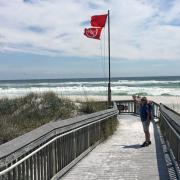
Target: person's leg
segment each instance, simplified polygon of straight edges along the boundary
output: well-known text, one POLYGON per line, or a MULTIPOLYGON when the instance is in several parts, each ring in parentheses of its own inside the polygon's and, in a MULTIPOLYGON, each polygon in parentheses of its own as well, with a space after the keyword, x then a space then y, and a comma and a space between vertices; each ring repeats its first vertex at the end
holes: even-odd
POLYGON ((143 147, 147 146, 151 144, 150 138, 149 127, 150 122, 146 121, 144 121, 143 123, 142 121, 143 127, 143 128, 145 136, 145 141, 141 146, 143 147))
POLYGON ((150 121, 147 121, 147 141, 151 143, 150 138, 149 125, 150 127, 150 121))
POLYGON ((146 124, 145 127, 144 131, 145 129, 145 135, 146 143, 147 141, 150 145, 151 143, 150 138, 150 134, 149 129, 150 121, 148 121, 144 124, 146 124))
POLYGON ((149 142, 150 140, 150 135, 149 131, 146 131, 145 134, 145 138, 146 142, 149 142))

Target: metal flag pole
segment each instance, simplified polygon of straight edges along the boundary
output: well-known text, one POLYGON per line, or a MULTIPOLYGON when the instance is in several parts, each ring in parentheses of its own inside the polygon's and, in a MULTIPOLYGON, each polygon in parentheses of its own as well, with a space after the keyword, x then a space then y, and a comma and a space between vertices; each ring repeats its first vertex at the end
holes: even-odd
POLYGON ((108 9, 108 47, 109 61, 109 76, 108 91, 108 107, 110 108, 112 106, 111 103, 111 73, 110 69, 111 71, 110 67, 111 69, 110 58, 110 13, 108 9))

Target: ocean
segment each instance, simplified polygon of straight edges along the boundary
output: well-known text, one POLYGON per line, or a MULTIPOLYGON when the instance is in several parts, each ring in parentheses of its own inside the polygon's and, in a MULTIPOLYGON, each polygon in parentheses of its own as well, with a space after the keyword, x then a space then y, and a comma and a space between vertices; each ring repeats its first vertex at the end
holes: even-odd
MULTIPOLYGON (((107 96, 107 89, 108 79, 102 78, 83 78, 79 79, 52 79, 30 80, 0 80, 0 97, 7 97, 12 98, 22 96, 32 92, 36 93, 40 93, 50 91, 54 92, 60 95, 72 96, 77 95, 84 95, 103 96, 107 96)), ((111 79, 111 88, 113 96, 130 96, 134 94, 138 94, 142 96, 180 96, 180 76, 167 76, 165 77, 117 77, 111 79)))

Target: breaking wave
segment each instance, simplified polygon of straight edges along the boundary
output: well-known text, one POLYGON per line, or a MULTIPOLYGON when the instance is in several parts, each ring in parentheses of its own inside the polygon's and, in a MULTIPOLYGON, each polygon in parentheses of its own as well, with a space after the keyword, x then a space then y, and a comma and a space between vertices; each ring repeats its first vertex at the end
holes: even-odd
MULTIPOLYGON (((0 97, 13 97, 22 96, 27 94, 31 92, 40 93, 50 91, 54 92, 60 95, 94 95, 103 96, 107 95, 107 80, 98 78, 100 79, 80 79, 58 80, 38 80, 4 81, 0 81, 0 97)), ((117 78, 113 78, 111 84, 112 95, 122 96, 127 95, 138 94, 142 95, 163 96, 180 96, 180 77, 172 78, 162 79, 157 77, 152 79, 146 78, 129 78, 125 79, 117 78)))

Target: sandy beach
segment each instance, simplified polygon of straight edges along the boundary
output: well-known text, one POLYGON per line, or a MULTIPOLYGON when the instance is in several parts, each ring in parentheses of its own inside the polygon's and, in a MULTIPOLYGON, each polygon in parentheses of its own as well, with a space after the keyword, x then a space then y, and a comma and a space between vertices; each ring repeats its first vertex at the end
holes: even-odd
MULTIPOLYGON (((180 104, 180 96, 147 96, 148 100, 150 100, 154 101, 158 103, 169 104, 180 104)), ((107 100, 107 96, 93 96, 89 95, 85 96, 76 95, 78 96, 72 95, 74 96, 64 96, 74 101, 77 100, 85 101, 86 99, 90 100, 101 101, 105 101, 107 100)), ((119 100, 132 100, 132 96, 112 96, 112 101, 119 100)))
MULTIPOLYGON (((178 112, 180 112, 180 96, 147 96, 148 100, 151 100, 157 103, 161 103, 166 105, 174 110, 178 112)), ((65 97, 74 101, 84 101, 88 100, 99 101, 107 101, 107 96, 89 96, 91 95, 83 96, 78 95, 76 96, 65 96, 65 97)), ((132 100, 132 96, 112 96, 112 101, 121 100, 132 100)))
MULTIPOLYGON (((180 96, 145 96, 149 99, 147 100, 151 100, 157 103, 161 103, 166 105, 172 109, 178 112, 180 112, 180 96)), ((59 97, 66 98, 76 102, 80 101, 84 102, 82 101, 107 101, 107 96, 93 95, 59 95, 59 97)), ((123 100, 132 100, 132 96, 122 96, 112 95, 112 101, 123 100)), ((0 99, 5 98, 5 97, 8 98, 7 96, 0 96, 0 99)), ((12 97, 9 97, 9 98, 13 98, 12 97)), ((14 98, 16 98, 17 97, 13 97, 14 98)), ((22 96, 24 96, 23 94, 22 96)), ((18 97, 20 97, 19 95, 18 97)))

